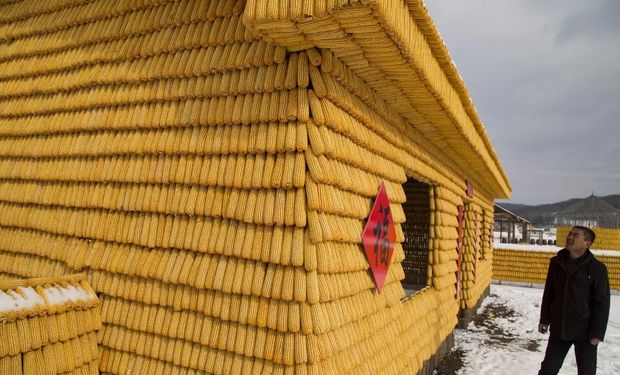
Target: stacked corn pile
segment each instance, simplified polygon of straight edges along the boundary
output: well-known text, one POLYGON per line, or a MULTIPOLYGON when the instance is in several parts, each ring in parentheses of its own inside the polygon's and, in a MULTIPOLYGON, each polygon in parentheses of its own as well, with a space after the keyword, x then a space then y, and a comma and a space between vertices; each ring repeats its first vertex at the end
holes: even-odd
POLYGON ((477 204, 472 202, 465 205, 464 215, 463 262, 461 304, 461 308, 472 308, 476 306, 484 291, 490 283, 492 275, 491 261, 484 257, 490 257, 490 244, 489 233, 491 226, 490 218, 485 214, 491 209, 483 209, 477 204))
POLYGON ((549 261, 551 257, 555 255, 555 252, 532 251, 509 249, 501 249, 495 248, 493 251, 493 280, 510 281, 529 283, 545 283, 549 261))
MULTIPOLYGON (((494 249, 493 268, 493 278, 494 280, 544 284, 550 258, 557 253, 553 251, 535 251, 508 249, 498 249, 494 249)), ((598 259, 606 265, 611 289, 620 290, 620 256, 600 255, 595 255, 598 259)))
POLYGON ((492 238, 494 222, 493 209, 491 206, 491 208, 483 209, 482 212, 483 212, 482 216, 483 220, 482 227, 481 236, 482 250, 481 259, 486 260, 492 260, 493 255, 492 238))
MULTIPOLYGON (((458 307, 454 308, 454 301, 451 305, 445 301, 446 293, 436 293, 430 288, 426 288, 404 303, 403 315, 400 319, 401 325, 399 335, 405 336, 399 340, 412 346, 409 350, 415 353, 409 353, 406 361, 400 363, 400 373, 413 374, 418 373, 427 359, 434 355, 437 347, 442 341, 446 335, 452 332, 452 327, 456 324, 456 320, 445 323, 445 319, 456 315, 458 307), (443 328, 437 330, 438 325, 443 328)), ((448 295, 447 298, 454 300, 454 295, 448 295)))
POLYGON ((610 284, 610 288, 616 290, 620 290, 620 256, 596 255, 597 259, 603 262, 606 266, 608 271, 608 275, 610 284))
MULTIPOLYGON (((477 154, 475 158, 458 142, 463 136, 476 151, 484 149, 485 137, 473 137, 479 124, 467 117, 473 113, 456 103, 464 92, 457 89, 452 92, 459 74, 445 73, 450 60, 432 54, 442 46, 435 38, 430 41, 420 34, 420 30, 432 24, 423 22, 428 15, 418 1, 402 2, 357 2, 345 1, 330 3, 309 0, 300 2, 249 0, 244 15, 246 22, 255 30, 290 49, 320 47, 323 55, 321 70, 333 76, 335 67, 342 63, 351 70, 337 83, 343 83, 349 91, 366 103, 394 128, 395 133, 410 136, 402 140, 389 138, 394 146, 387 155, 382 143, 372 141, 368 146, 379 155, 391 157, 414 176, 420 175, 453 193, 460 202, 461 185, 443 166, 449 165, 459 171, 458 162, 469 164, 466 168, 478 180, 488 181, 480 185, 484 196, 492 197, 500 187, 495 180, 502 180, 501 171, 495 169, 492 153, 477 154), (435 146, 439 138, 448 145, 453 154, 448 156, 435 146), (376 93, 381 93, 382 98, 390 103, 389 111, 375 100, 376 93), (434 112, 431 105, 441 100, 444 111, 434 112), (408 68, 421 72, 426 79, 411 73, 408 68), (460 122, 457 127, 449 126, 450 121, 460 122), (363 77, 364 85, 358 84, 357 77, 363 77), (394 120, 394 108, 401 117, 394 120), (401 149, 406 150, 409 155, 399 155, 401 149), (430 153, 435 161, 427 158, 430 153), (422 87, 432 88, 426 92, 422 87), (430 94, 434 89, 438 95, 430 94)), ((440 286, 447 310, 459 308, 454 305, 456 223, 448 223, 449 230, 440 232, 440 237, 432 240, 440 243, 434 246, 428 274, 430 284, 440 286), (439 249, 447 249, 441 256, 439 249)), ((311 73, 314 92, 321 100, 325 97, 338 106, 362 119, 369 116, 345 101, 346 96, 340 95, 328 77, 320 81, 311 73)), ((319 124, 324 111, 318 110, 311 94, 310 106, 313 120, 319 124)), ((368 121, 368 126, 378 135, 383 137, 388 126, 375 127, 380 121, 368 121)), ((459 202, 451 202, 451 220, 455 221, 456 206, 459 202)), ((454 316, 441 310, 441 315, 455 322, 454 316)), ((318 226, 309 216, 309 227, 318 226)), ((448 331, 455 325, 447 323, 448 331)), ((486 277, 490 282, 490 269, 486 277)), ((345 129, 346 134, 356 135, 345 129)))
POLYGON ((432 189, 431 200, 431 208, 432 212, 431 221, 431 236, 433 239, 433 256, 431 260, 428 275, 428 284, 433 285, 436 289, 441 290, 454 288, 456 284, 457 258, 458 221, 457 220, 458 211, 457 206, 462 204, 461 198, 454 193, 442 187, 437 186, 432 189))
POLYGON ((434 186, 431 192, 431 227, 432 255, 429 262, 428 283, 439 292, 436 298, 438 298, 436 314, 439 325, 438 338, 432 343, 437 346, 452 330, 456 324, 460 297, 456 296, 457 270, 457 262, 458 254, 457 250, 458 230, 458 206, 463 204, 462 198, 453 191, 441 186, 434 186))
MULTIPOLYGON (((360 372, 369 373, 396 372, 417 353, 408 353, 408 347, 400 340, 388 349, 404 328, 414 324, 410 319, 403 320, 403 309, 400 299, 404 293, 399 281, 404 277, 400 263, 403 258, 401 222, 405 219, 401 204, 406 198, 401 184, 407 180, 401 164, 410 157, 403 151, 395 148, 393 154, 377 148, 376 144, 389 146, 397 140, 386 117, 392 115, 387 111, 379 113, 372 108, 386 105, 379 97, 361 99, 348 88, 366 89, 364 83, 328 50, 311 58, 318 62, 318 66, 309 65, 312 90, 308 93, 312 116, 308 123, 309 148, 306 154, 308 169, 306 184, 310 254, 316 254, 316 264, 306 264, 310 269, 309 278, 316 277, 318 288, 313 290, 314 283, 309 284, 308 300, 317 313, 315 333, 307 338, 316 342, 319 353, 310 353, 325 373, 360 372), (381 181, 385 181, 397 234, 397 241, 391 266, 381 293, 377 295, 367 261, 361 247, 361 233, 381 181)), ((434 331, 434 326, 424 327, 434 331)))
MULTIPOLYGON (((360 249, 360 234, 381 180, 386 182, 388 195, 393 203, 391 210, 398 225, 404 218, 400 204, 404 199, 401 184, 407 180, 404 170, 454 186, 451 181, 427 166, 428 154, 403 137, 399 129, 411 134, 401 117, 396 115, 341 58, 327 49, 322 49, 320 55, 308 54, 318 65, 310 64, 309 72, 313 90, 308 93, 312 117, 308 123, 309 148, 306 154, 308 169, 306 187, 311 254, 316 253, 316 272, 319 288, 316 296, 309 283, 308 297, 313 309, 326 311, 327 315, 319 315, 317 333, 307 338, 317 342, 319 367, 327 373, 359 372, 370 373, 395 373, 408 364, 421 364, 432 355, 441 342, 452 330, 456 322, 457 305, 454 299, 454 268, 436 274, 437 290, 415 296, 404 304, 400 303, 402 270, 398 263, 402 260, 402 247, 397 243, 392 265, 381 295, 376 294, 366 259, 360 249), (426 340, 415 339, 417 332, 431 332, 426 340), (407 314, 407 306, 420 309, 417 314, 407 314)), ((327 22, 304 28, 304 35, 317 36, 338 43, 347 41, 338 22, 327 22)), ((454 223, 439 222, 433 232, 439 236, 446 235, 451 246, 449 252, 454 253, 456 232, 454 223)), ((277 40, 292 48, 309 45, 297 42, 296 36, 279 25, 272 30, 278 34, 277 40)), ((454 267, 454 258, 440 260, 448 264, 447 268, 454 267)), ((401 242, 404 235, 397 224, 397 240, 401 242)), ((351 14, 341 22, 355 23, 351 14)), ((445 268, 437 262, 437 268, 445 268)), ((452 203, 451 211, 457 210, 452 203)))
POLYGON ((101 326, 101 321, 97 296, 87 283, 84 275, 75 275, 60 278, 30 279, 12 282, 4 282, 0 284, 0 374, 59 374, 63 373, 80 374, 98 374, 99 354, 97 343, 97 331, 101 326))
MULTIPOLYGON (((596 238, 592 246, 593 249, 620 250, 620 229, 613 229, 594 227, 591 229, 596 233, 596 238)), ((568 226, 564 226, 562 227, 558 227, 556 232, 557 246, 563 247, 565 244, 566 238, 572 227, 568 226)))
POLYGON ((477 282, 475 286, 476 291, 473 293, 476 297, 471 300, 469 306, 475 306, 477 302, 482 294, 490 284, 493 276, 493 257, 492 236, 492 232, 494 224, 493 207, 482 204, 481 229, 480 235, 481 237, 482 250, 478 261, 477 276, 477 282))
POLYGON ((465 291, 471 289, 476 282, 476 274, 479 256, 482 250, 479 232, 480 232, 479 210, 474 203, 468 203, 464 205, 463 225, 464 229, 463 238, 463 290, 465 291))

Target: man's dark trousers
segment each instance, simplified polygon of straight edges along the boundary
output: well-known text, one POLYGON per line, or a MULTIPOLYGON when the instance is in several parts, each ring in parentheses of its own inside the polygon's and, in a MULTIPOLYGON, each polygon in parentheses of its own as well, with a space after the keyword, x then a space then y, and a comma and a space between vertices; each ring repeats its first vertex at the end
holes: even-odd
POLYGON ((571 341, 564 340, 554 335, 550 335, 549 341, 539 375, 554 375, 558 373, 560 369, 568 351, 573 344, 575 345, 575 353, 578 370, 578 375, 593 375, 596 373, 597 361, 597 346, 591 344, 589 340, 571 341))

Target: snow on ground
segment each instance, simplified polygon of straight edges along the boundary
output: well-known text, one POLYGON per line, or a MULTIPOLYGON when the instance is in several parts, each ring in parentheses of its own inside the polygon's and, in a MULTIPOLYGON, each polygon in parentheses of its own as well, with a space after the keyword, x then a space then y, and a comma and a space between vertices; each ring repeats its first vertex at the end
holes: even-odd
MULTIPOLYGON (((486 298, 478 311, 478 316, 469 326, 467 330, 456 329, 454 351, 462 351, 461 358, 464 364, 455 374, 464 375, 534 374, 538 371, 547 344, 548 336, 536 332, 543 289, 492 284, 490 296, 486 298)), ((620 374, 620 295, 612 295, 610 317, 605 340, 598 348, 598 375, 611 375, 620 374)), ((573 348, 570 349, 559 375, 577 374, 573 348)))

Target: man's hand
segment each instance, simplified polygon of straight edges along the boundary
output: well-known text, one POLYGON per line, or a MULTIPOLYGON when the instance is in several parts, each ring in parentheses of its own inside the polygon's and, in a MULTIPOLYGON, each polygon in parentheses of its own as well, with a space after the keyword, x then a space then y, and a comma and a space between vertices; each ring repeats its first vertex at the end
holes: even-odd
POLYGON ((590 341, 591 344, 595 346, 599 344, 601 341, 600 339, 596 338, 591 338, 590 341))
POLYGON ((548 325, 546 324, 539 324, 538 327, 538 332, 543 333, 547 333, 548 327, 548 325))

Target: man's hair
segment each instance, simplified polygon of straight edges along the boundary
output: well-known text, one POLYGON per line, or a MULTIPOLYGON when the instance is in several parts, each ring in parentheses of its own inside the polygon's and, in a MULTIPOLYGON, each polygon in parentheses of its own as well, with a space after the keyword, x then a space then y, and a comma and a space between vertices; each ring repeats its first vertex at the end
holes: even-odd
POLYGON ((596 237, 596 235, 594 231, 587 227, 583 226, 574 226, 573 229, 577 229, 582 231, 584 234, 585 240, 590 242, 592 244, 594 241, 596 237))

